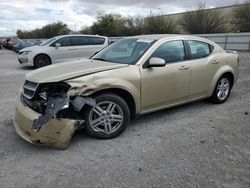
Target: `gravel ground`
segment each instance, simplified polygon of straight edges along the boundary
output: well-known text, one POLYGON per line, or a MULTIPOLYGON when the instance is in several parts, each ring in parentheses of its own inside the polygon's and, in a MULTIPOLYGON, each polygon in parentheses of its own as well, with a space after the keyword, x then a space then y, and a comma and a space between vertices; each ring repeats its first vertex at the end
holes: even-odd
POLYGON ((68 149, 64 150, 34 146, 21 139, 14 131, 13 122, 15 97, 18 89, 23 83, 25 74, 32 70, 32 68, 22 68, 17 61, 17 55, 13 52, 1 49, 0 54, 0 137, 0 188, 16 187, 20 188, 51 187, 108 187, 162 187, 167 188, 178 187, 245 188, 250 188, 250 53, 240 53, 240 77, 237 84, 232 91, 231 96, 225 104, 219 105, 213 105, 206 101, 201 101, 143 116, 136 120, 133 120, 128 128, 120 137, 110 140, 98 140, 87 136, 84 131, 77 132, 74 136, 68 149))

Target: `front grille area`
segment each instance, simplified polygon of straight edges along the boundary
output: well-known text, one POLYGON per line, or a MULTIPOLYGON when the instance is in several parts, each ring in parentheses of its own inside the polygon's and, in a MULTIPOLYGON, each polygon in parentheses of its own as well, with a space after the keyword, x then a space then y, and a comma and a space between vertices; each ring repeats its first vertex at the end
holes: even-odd
POLYGON ((22 103, 35 111, 44 115, 48 100, 53 98, 60 97, 66 95, 69 89, 70 89, 70 85, 66 83, 62 82, 48 83, 40 83, 40 84, 26 80, 23 87, 23 90, 21 98, 22 103))
POLYGON ((29 99, 29 100, 33 98, 37 89, 38 85, 38 83, 33 82, 26 80, 23 87, 23 96, 28 99, 29 99))

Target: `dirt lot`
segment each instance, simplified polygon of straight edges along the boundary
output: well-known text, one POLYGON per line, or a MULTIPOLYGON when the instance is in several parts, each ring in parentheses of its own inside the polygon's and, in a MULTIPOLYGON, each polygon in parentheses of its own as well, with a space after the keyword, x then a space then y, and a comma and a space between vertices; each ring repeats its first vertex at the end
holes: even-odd
POLYGON ((244 188, 250 188, 250 53, 241 53, 240 78, 234 88, 228 101, 221 105, 213 105, 206 101, 202 101, 143 116, 136 120, 132 121, 129 127, 120 137, 110 140, 99 140, 88 137, 83 131, 76 133, 73 138, 69 149, 63 150, 34 146, 24 141, 16 134, 12 123, 14 112, 15 97, 18 89, 23 83, 25 74, 32 70, 31 68, 23 68, 17 63, 17 54, 6 50, 0 50, 0 144, 0 188, 16 187, 20 188, 39 187, 119 187, 179 187, 244 188))

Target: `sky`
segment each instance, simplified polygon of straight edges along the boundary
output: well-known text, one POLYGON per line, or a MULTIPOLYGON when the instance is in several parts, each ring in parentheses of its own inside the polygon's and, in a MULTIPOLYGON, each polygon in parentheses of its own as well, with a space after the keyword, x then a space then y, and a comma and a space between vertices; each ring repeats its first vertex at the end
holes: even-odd
MULTIPOLYGON (((77 31, 85 27, 89 26, 96 21, 97 12, 118 13, 124 16, 133 16, 144 17, 150 14, 169 14, 182 12, 193 9, 195 8, 200 0, 140 0, 142 1, 134 0, 8 0, 0 0, 0 36, 15 35, 17 29, 29 31, 44 26, 44 25, 60 21, 66 23, 71 30, 77 31)), ((211 8, 232 5, 236 3, 242 3, 246 0, 205 0, 207 7, 211 8)))

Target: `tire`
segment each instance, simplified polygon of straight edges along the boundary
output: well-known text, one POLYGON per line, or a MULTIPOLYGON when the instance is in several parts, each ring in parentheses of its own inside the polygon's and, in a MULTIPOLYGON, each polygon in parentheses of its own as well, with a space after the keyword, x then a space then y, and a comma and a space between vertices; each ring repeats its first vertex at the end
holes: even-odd
POLYGON ((40 68, 51 64, 51 60, 49 56, 41 54, 41 55, 36 56, 34 62, 34 68, 37 68, 35 69, 40 68))
POLYGON ((94 107, 88 107, 83 113, 85 121, 86 127, 85 127, 88 134, 91 136, 102 139, 108 139, 113 138, 118 136, 125 130, 130 119, 130 113, 129 108, 126 102, 119 96, 115 94, 109 93, 105 93, 107 94, 102 94, 95 97, 96 102, 96 106, 94 107))
POLYGON ((227 75, 222 75, 218 81, 214 89, 212 96, 210 97, 210 101, 216 104, 220 104, 225 102, 228 98, 230 94, 232 87, 232 79, 227 75))

